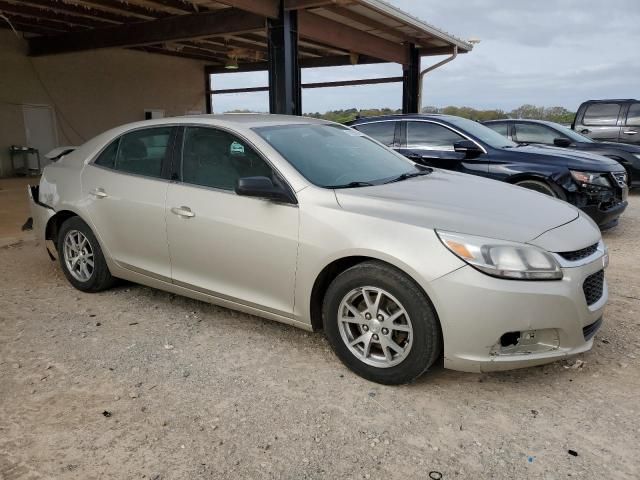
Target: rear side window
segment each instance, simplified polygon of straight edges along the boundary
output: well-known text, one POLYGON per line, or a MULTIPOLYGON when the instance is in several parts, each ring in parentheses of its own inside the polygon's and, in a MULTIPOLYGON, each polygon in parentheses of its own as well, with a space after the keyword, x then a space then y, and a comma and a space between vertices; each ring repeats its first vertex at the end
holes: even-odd
POLYGON ((135 131, 124 135, 121 138, 117 156, 115 169, 119 171, 152 177, 160 178, 162 175, 162 165, 169 151, 169 144, 173 127, 160 127, 135 131))
POLYGON ((396 121, 382 121, 380 122, 376 122, 353 126, 358 130, 387 146, 393 146, 395 135, 396 121))
POLYGON ((447 150, 453 151, 455 143, 464 139, 464 137, 441 125, 428 122, 413 122, 409 121, 407 124, 407 148, 412 149, 424 149, 447 150))
POLYGON ((537 143, 553 145, 555 138, 560 138, 565 136, 555 132, 551 129, 545 126, 541 125, 522 123, 517 123, 514 125, 515 131, 515 138, 518 142, 531 143, 537 143))
POLYGON ((627 117, 627 126, 640 126, 640 103, 634 103, 630 105, 629 111, 627 117))
POLYGON ((202 127, 187 127, 184 138, 182 158, 182 180, 186 183, 227 190, 234 190, 237 180, 244 177, 265 176, 273 179, 271 167, 249 146, 241 139, 230 133, 212 128, 202 127))
POLYGON ((103 167, 112 169, 115 168, 116 156, 117 156, 120 139, 118 138, 105 148, 95 161, 94 163, 103 167))
POLYGON ((586 125, 599 126, 616 125, 621 106, 616 103, 599 103, 589 105, 586 110, 584 116, 583 124, 586 125))
POLYGON ((508 124, 506 123, 489 123, 485 125, 500 134, 506 137, 508 136, 508 124))

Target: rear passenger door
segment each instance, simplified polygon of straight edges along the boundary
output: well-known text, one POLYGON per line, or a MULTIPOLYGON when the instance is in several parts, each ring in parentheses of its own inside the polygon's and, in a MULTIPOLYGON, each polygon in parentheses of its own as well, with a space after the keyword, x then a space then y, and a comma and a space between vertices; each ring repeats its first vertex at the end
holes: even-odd
POLYGON ((594 103, 588 104, 584 112, 581 125, 576 125, 575 130, 579 133, 586 135, 597 141, 607 141, 618 142, 621 132, 622 106, 620 103, 594 103))
POLYGON ((434 167, 474 174, 486 174, 488 170, 488 159, 485 153, 473 158, 466 158, 464 154, 454 151, 454 143, 468 139, 445 125, 429 121, 409 121, 404 121, 404 139, 398 151, 417 163, 434 167))
POLYGON ((175 127, 164 126, 134 130, 114 140, 90 163, 82 171, 82 187, 87 212, 94 231, 109 254, 120 266, 146 275, 170 281, 170 269, 165 218, 165 202, 168 185, 167 171, 170 163, 175 127))
POLYGON ((626 116, 626 121, 621 133, 620 141, 626 143, 640 144, 640 102, 636 102, 629 105, 628 112, 626 116))

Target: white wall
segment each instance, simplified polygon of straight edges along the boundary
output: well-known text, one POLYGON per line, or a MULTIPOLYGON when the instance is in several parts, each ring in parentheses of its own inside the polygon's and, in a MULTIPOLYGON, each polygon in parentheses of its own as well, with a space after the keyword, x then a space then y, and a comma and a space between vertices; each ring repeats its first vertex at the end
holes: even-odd
POLYGON ((77 145, 103 131, 117 125, 144 119, 144 109, 164 109, 166 116, 183 115, 190 111, 204 111, 204 64, 197 61, 122 49, 108 49, 43 57, 27 57, 26 41, 17 37, 8 29, 0 32, 0 176, 11 175, 9 145, 25 145, 26 141, 22 108, 22 104, 47 104, 55 108, 59 144, 64 145, 77 145))

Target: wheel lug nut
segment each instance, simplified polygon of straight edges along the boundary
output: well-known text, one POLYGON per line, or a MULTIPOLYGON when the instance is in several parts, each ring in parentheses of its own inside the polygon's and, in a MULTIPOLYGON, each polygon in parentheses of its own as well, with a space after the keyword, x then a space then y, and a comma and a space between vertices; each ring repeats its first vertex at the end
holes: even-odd
POLYGON ((369 320, 371 319, 371 314, 367 313, 366 312, 365 317, 368 321, 369 320))
POLYGON ((369 327, 367 325, 363 325, 363 327, 362 327, 365 332, 369 330, 369 327))
POLYGON ((382 315, 378 315, 377 318, 378 321, 383 321, 383 317, 382 315))
POLYGON ((387 328, 383 328, 382 331, 383 334, 386 335, 390 332, 388 330, 387 328))
POLYGON ((378 338, 379 338, 377 334, 374 334, 373 337, 374 340, 378 340, 378 338))

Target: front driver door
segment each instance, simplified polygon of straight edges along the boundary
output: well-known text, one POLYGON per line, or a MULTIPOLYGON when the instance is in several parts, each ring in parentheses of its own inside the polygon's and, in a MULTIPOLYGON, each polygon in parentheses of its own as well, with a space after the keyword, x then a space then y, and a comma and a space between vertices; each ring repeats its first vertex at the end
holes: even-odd
POLYGON ((265 176, 280 179, 269 164, 243 139, 228 131, 208 127, 190 126, 185 128, 181 156, 180 181, 170 183, 167 196, 167 229, 170 248, 173 282, 181 286, 285 316, 291 317, 293 312, 299 217, 297 205, 277 203, 267 200, 236 195, 234 188, 238 177, 265 176))
POLYGON ((473 158, 467 158, 465 154, 454 151, 454 143, 468 139, 444 125, 429 121, 406 121, 404 141, 398 151, 410 159, 420 164, 472 174, 486 174, 488 170, 488 161, 485 153, 473 158))
POLYGON ((108 145, 95 160, 84 168, 82 174, 82 187, 90 222, 102 244, 112 258, 122 267, 168 281, 170 277, 170 270, 165 219, 165 204, 168 182, 163 174, 169 165, 172 140, 175 129, 169 126, 140 129, 125 134, 108 145))

